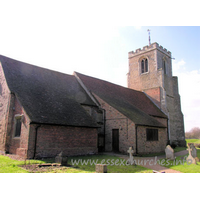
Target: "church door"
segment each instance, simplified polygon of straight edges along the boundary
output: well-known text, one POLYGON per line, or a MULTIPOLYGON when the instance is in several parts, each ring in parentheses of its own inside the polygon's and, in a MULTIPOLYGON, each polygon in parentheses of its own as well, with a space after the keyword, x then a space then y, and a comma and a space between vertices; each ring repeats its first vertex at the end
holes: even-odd
POLYGON ((113 129, 112 132, 112 148, 114 152, 119 152, 119 129, 113 129))

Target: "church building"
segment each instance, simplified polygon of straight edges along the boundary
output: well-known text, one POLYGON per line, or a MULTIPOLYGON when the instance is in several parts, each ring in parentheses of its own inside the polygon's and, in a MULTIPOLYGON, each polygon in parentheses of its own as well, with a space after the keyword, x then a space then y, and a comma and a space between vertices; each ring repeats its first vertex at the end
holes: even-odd
POLYGON ((65 156, 96 154, 99 152, 109 151, 118 152, 126 154, 129 147, 133 148, 135 154, 143 154, 163 152, 168 143, 174 143, 180 146, 185 146, 184 125, 180 102, 177 77, 172 77, 171 53, 156 43, 129 53, 129 70, 127 76, 128 87, 124 87, 99 79, 76 72, 72 75, 62 73, 42 68, 15 60, 4 56, 0 56, 0 154, 7 153, 16 154, 22 157, 29 158, 54 157, 62 151, 65 156))

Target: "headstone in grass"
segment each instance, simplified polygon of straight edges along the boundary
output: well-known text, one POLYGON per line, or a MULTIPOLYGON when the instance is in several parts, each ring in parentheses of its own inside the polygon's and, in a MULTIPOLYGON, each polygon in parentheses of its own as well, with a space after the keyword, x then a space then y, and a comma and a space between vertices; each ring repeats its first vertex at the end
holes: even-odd
POLYGON ((67 164, 67 160, 68 161, 67 157, 64 157, 62 152, 55 157, 55 162, 60 164, 64 166, 68 165, 67 164))
POLYGON ((190 149, 192 157, 195 157, 193 158, 197 157, 197 151, 194 145, 194 143, 188 143, 188 148, 190 149))
POLYGON ((194 145, 194 143, 188 143, 188 150, 187 148, 189 155, 187 158, 187 162, 191 163, 192 164, 196 164, 196 162, 199 162, 199 158, 197 156, 197 151, 194 145))
POLYGON ((133 147, 129 147, 129 150, 126 151, 129 153, 129 157, 127 165, 128 164, 133 165, 133 164, 136 165, 136 163, 135 163, 133 155, 132 155, 134 152, 132 148, 133 147))
POLYGON ((107 173, 107 165, 105 164, 96 164, 95 169, 96 172, 99 173, 107 173))
POLYGON ((174 160, 175 159, 174 152, 173 148, 169 145, 167 145, 165 149, 166 159, 170 160, 174 160))
POLYGON ((187 163, 190 164, 196 164, 196 162, 195 157, 194 159, 190 153, 189 155, 186 160, 187 160, 187 163))

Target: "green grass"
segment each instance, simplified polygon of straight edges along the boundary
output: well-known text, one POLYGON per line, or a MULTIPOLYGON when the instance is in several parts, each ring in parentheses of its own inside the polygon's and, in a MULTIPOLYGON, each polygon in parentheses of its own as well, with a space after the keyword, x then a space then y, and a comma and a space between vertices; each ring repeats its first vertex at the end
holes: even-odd
POLYGON ((186 150, 188 148, 186 147, 177 147, 174 149, 174 153, 186 150))
MULTIPOLYGON (((197 165, 188 163, 187 165, 186 159, 188 155, 187 153, 186 155, 182 156, 178 156, 175 161, 168 161, 164 159, 161 159, 159 160, 161 165, 166 167, 172 169, 185 173, 200 173, 200 162, 197 162, 197 165), (185 157, 185 161, 183 161, 183 157, 185 157)), ((200 158, 200 149, 197 149, 197 157, 200 158)))
MULTIPOLYGON (((110 173, 152 173, 152 170, 142 167, 143 166, 125 165, 127 163, 122 161, 124 160, 120 158, 115 156, 103 155, 91 155, 91 156, 69 157, 68 160, 68 165, 72 165, 72 161, 77 161, 82 158, 82 162, 87 162, 88 160, 88 164, 85 164, 81 165, 81 163, 77 164, 73 166, 62 167, 58 169, 59 168, 54 168, 50 169, 47 171, 42 171, 42 173, 94 173, 95 171, 95 164, 90 164, 90 160, 94 162, 100 163, 103 162, 108 165, 107 166, 107 172, 110 173), (113 165, 115 163, 118 165, 113 165)), ((24 161, 20 161, 14 160, 6 156, 0 156, 0 173, 28 173, 28 170, 23 169, 19 166, 24 165, 24 161)), ((54 159, 47 159, 45 160, 32 160, 26 162, 27 166, 30 162, 30 164, 49 163, 53 163, 54 159)))
POLYGON ((189 143, 200 143, 200 139, 186 139, 186 142, 189 143))
POLYGON ((69 157, 69 164, 72 164, 72 162, 82 159, 82 163, 89 161, 88 162, 88 163, 82 165, 80 161, 79 164, 75 164, 74 166, 85 171, 91 172, 95 172, 95 166, 94 162, 98 163, 99 164, 107 164, 107 172, 110 173, 152 173, 152 170, 142 167, 143 166, 128 165, 127 166, 125 162, 122 161, 125 160, 116 156, 104 155, 96 155, 92 156, 88 156, 74 157, 69 157))
MULTIPOLYGON (((4 156, 0 155, 0 173, 25 173, 29 172, 25 170, 18 166, 23 165, 24 165, 24 161, 20 161, 14 160, 6 156, 4 156)), ((41 163, 42 163, 42 161, 32 160, 30 160, 30 164, 41 163)))

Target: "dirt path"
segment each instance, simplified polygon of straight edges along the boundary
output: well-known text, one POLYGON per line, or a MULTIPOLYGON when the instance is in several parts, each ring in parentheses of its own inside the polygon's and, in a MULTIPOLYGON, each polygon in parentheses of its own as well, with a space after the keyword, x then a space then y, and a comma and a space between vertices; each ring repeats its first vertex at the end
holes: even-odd
MULTIPOLYGON (((135 155, 134 160, 135 160, 137 165, 141 165, 142 166, 159 172, 172 173, 180 173, 182 172, 178 171, 164 167, 158 164, 157 161, 160 159, 165 159, 165 155, 161 155, 163 156, 151 157, 136 157, 135 155)), ((130 158, 126 155, 124 155, 118 154, 107 152, 104 154, 110 155, 114 155, 119 157, 123 159, 127 159, 130 158)), ((175 153, 175 157, 179 156, 183 156, 187 154, 188 152, 189 151, 185 150, 183 151, 182 151, 175 153)))

